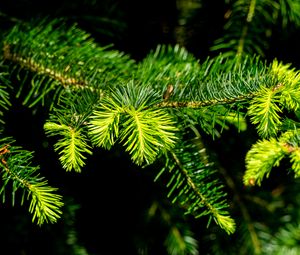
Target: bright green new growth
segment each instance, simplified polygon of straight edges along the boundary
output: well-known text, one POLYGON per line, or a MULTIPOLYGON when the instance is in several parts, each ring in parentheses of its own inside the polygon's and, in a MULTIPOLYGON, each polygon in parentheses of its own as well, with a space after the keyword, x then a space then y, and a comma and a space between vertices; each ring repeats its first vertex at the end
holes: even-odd
POLYGON ((276 135, 278 131, 281 124, 280 117, 281 110, 277 104, 279 100, 273 88, 263 88, 262 93, 253 99, 251 104, 248 110, 248 115, 252 116, 251 120, 253 124, 257 125, 258 132, 262 137, 266 137, 276 135))
POLYGON ((245 185, 253 185, 256 183, 260 185, 264 177, 268 177, 273 167, 279 166, 281 159, 288 155, 292 164, 292 169, 295 173, 295 177, 299 177, 299 151, 298 147, 299 141, 297 123, 287 118, 283 118, 284 111, 293 112, 297 115, 300 104, 300 96, 299 92, 300 86, 300 79, 299 72, 287 65, 280 63, 275 59, 270 66, 270 73, 274 78, 274 82, 278 84, 274 87, 262 89, 262 93, 252 100, 248 113, 251 117, 252 123, 257 125, 257 129, 260 136, 264 138, 271 138, 268 140, 262 140, 253 145, 247 154, 246 159, 246 172, 244 176, 244 181, 245 185), (278 134, 280 136, 277 140, 278 134), (283 131, 287 132, 281 133, 283 131))
POLYGON ((129 152, 133 161, 139 165, 146 163, 147 164, 153 163, 160 151, 166 151, 171 150, 175 143, 176 139, 175 134, 177 130, 174 120, 167 113, 165 109, 148 108, 158 95, 148 87, 140 87, 136 90, 132 82, 125 86, 117 87, 116 90, 111 92, 108 97, 104 97, 97 108, 92 115, 89 127, 90 131, 89 133, 94 144, 106 148, 110 148, 118 138, 124 145, 129 152))
POLYGON ((273 75, 273 86, 266 84, 268 87, 262 87, 261 91, 251 102, 248 113, 251 117, 252 123, 257 125, 257 128, 259 135, 266 138, 271 136, 275 136, 281 128, 282 122, 282 114, 284 110, 292 111, 296 112, 298 110, 300 103, 300 95, 299 91, 300 85, 300 79, 299 72, 290 68, 290 65, 284 65, 276 60, 269 66, 271 78, 273 75))
POLYGON ((55 151, 58 151, 61 156, 59 158, 62 164, 62 166, 66 171, 70 171, 74 169, 75 171, 80 172, 82 167, 85 165, 84 160, 87 158, 83 155, 84 153, 91 154, 90 146, 87 143, 87 138, 76 129, 63 124, 59 124, 51 122, 47 122, 44 126, 45 132, 50 135, 48 136, 59 135, 64 137, 55 145, 55 151))
POLYGON ((244 181, 245 185, 254 185, 256 182, 259 186, 265 175, 267 178, 274 166, 279 166, 280 161, 284 156, 284 152, 281 146, 277 143, 276 139, 273 138, 269 140, 264 140, 259 142, 255 144, 247 154, 246 161, 246 167, 247 169, 244 176, 244 181))
POLYGON ((300 142, 299 129, 295 129, 284 133, 277 139, 273 138, 266 140, 259 141, 255 144, 252 147, 247 154, 246 159, 246 171, 244 177, 244 185, 252 185, 256 184, 261 185, 262 180, 269 175, 273 167, 279 166, 280 162, 283 158, 288 156, 290 159, 291 164, 292 162, 291 168, 294 172, 296 178, 300 176, 299 160, 300 158, 300 148, 299 146, 300 142))

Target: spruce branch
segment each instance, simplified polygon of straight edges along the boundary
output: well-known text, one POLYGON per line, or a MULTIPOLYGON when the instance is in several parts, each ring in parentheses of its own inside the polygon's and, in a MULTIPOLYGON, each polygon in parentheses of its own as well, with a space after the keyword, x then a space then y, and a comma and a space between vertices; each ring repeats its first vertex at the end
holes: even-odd
POLYGON ((12 144, 15 142, 10 138, 1 138, 0 157, 0 163, 2 179, 3 182, 0 191, 4 202, 6 197, 5 193, 9 184, 12 184, 12 202, 15 203, 15 194, 20 188, 23 192, 21 205, 25 199, 30 200, 29 211, 33 215, 32 222, 36 221, 39 226, 46 222, 55 223, 62 213, 60 208, 63 206, 62 197, 55 193, 58 189, 49 186, 47 181, 37 173, 39 167, 33 166, 31 162, 33 157, 32 153, 12 144))

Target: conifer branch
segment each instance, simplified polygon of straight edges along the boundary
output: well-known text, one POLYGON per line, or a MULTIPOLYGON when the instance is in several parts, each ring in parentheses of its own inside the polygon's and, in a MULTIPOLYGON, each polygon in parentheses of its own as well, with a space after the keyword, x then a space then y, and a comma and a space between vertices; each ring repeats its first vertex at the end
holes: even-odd
POLYGON ((251 100, 249 110, 248 108, 248 113, 251 117, 252 124, 257 125, 258 134, 265 138, 275 136, 281 128, 282 124, 282 120, 281 113, 285 110, 296 112, 300 105, 300 98, 299 87, 300 77, 299 72, 289 66, 274 60, 270 66, 270 76, 273 77, 273 86, 267 87, 262 87, 260 93, 256 97, 251 100))
MULTIPOLYGON (((73 86, 77 88, 77 89, 82 88, 88 87, 88 86, 87 82, 80 80, 76 79, 73 77, 69 76, 63 72, 56 71, 55 69, 51 69, 44 66, 40 63, 34 60, 34 59, 24 57, 21 55, 16 54, 18 53, 12 53, 10 48, 12 47, 8 44, 4 44, 3 49, 3 55, 5 60, 8 60, 12 62, 21 66, 21 67, 26 69, 34 73, 38 73, 38 74, 47 76, 53 79, 54 80, 56 80, 64 86, 64 87, 69 86, 73 86)), ((67 72, 70 67, 71 66, 67 66, 64 71, 67 72)))
POLYGON ((273 167, 279 166, 280 161, 285 157, 288 156, 292 164, 291 168, 295 173, 295 177, 298 177, 300 173, 299 162, 300 148, 299 150, 300 138, 298 134, 298 129, 290 130, 282 134, 279 139, 271 138, 268 140, 261 140, 256 143, 252 147, 248 152, 246 156, 246 171, 244 175, 244 185, 254 185, 256 184, 261 185, 263 178, 268 177, 273 167))
POLYGON ((281 113, 281 110, 277 104, 279 100, 278 96, 276 96, 276 92, 272 89, 263 88, 261 94, 252 100, 251 104, 247 113, 252 116, 251 120, 253 124, 257 125, 258 132, 262 137, 266 137, 276 135, 282 122, 281 122, 279 114, 281 113))
POLYGON ((176 139, 176 130, 175 123, 169 115, 162 109, 154 109, 146 108, 147 105, 155 103, 157 95, 153 90, 147 87, 139 87, 135 84, 131 82, 125 86, 119 87, 114 91, 112 91, 109 97, 104 97, 101 101, 99 106, 92 115, 89 124, 90 135, 93 143, 98 146, 102 146, 105 148, 109 148, 114 145, 115 141, 119 138, 131 156, 133 161, 140 165, 144 163, 149 164, 153 162, 161 151, 167 151, 174 147, 176 139))
POLYGON ((223 99, 218 99, 206 101, 196 102, 198 101, 188 101, 184 102, 170 101, 165 101, 157 104, 156 107, 161 108, 200 108, 208 106, 224 105, 242 102, 251 99, 255 97, 257 93, 250 93, 247 95, 237 96, 237 97, 230 99, 225 98, 223 99))
POLYGON ((278 79, 278 85, 274 88, 280 95, 280 104, 285 108, 290 111, 297 111, 300 105, 300 94, 299 90, 300 86, 300 72, 291 66, 291 64, 284 64, 275 59, 272 64, 271 69, 272 74, 278 79))
POLYGON ((58 104, 53 107, 49 120, 44 125, 44 130, 48 136, 56 136, 61 137, 54 146, 55 151, 58 151, 63 168, 67 171, 75 170, 79 173, 85 164, 86 154, 92 154, 89 138, 87 134, 87 130, 88 120, 99 100, 99 95, 88 90, 81 90, 79 91, 65 92, 60 96, 58 104))
POLYGON ((250 150, 247 154, 246 159, 246 171, 244 175, 244 185, 252 185, 256 184, 260 185, 264 177, 269 175, 271 170, 275 166, 279 166, 279 163, 284 156, 284 152, 281 147, 273 137, 269 140, 265 140, 257 142, 250 150))
MULTIPOLYGON (((32 85, 23 102, 32 106, 44 99, 50 92, 57 96, 51 114, 44 127, 48 136, 61 136, 54 148, 59 154, 63 168, 79 172, 85 164, 86 155, 92 153, 90 143, 110 150, 116 142, 120 142, 129 153, 133 162, 139 165, 149 165, 162 155, 166 155, 167 161, 165 166, 158 175, 165 173, 170 175, 168 184, 169 196, 174 202, 179 201, 187 212, 198 217, 209 214, 209 224, 212 219, 229 234, 235 232, 235 223, 226 211, 228 207, 222 187, 214 176, 215 170, 197 140, 196 145, 184 139, 178 139, 179 134, 191 124, 209 127, 209 133, 216 133, 215 126, 219 124, 223 128, 225 122, 236 118, 240 114, 230 115, 238 109, 250 105, 247 113, 261 136, 270 140, 261 140, 251 148, 246 158, 247 169, 243 181, 247 185, 261 184, 263 178, 268 177, 272 168, 279 165, 283 157, 288 156, 296 176, 300 175, 300 154, 298 137, 288 131, 282 134, 284 122, 282 115, 285 109, 297 113, 300 105, 299 72, 275 60, 270 66, 257 57, 241 56, 247 49, 247 38, 251 32, 250 24, 254 23, 260 1, 246 1, 247 8, 246 23, 237 43, 238 56, 227 58, 226 54, 207 60, 202 63, 186 50, 178 45, 173 47, 160 45, 143 60, 137 64, 121 52, 111 50, 107 47, 100 47, 83 31, 74 26, 68 29, 57 21, 32 27, 25 27, 19 24, 8 34, 3 45, 3 55, 5 62, 14 67, 17 73, 25 73, 24 81, 30 76, 32 85), (167 108, 184 108, 177 111, 167 108), (279 139, 273 138, 281 134, 279 139), (217 110, 219 117, 214 115, 217 110)), ((60 196, 53 194, 56 189, 49 187, 43 179, 26 179, 20 174, 15 174, 6 160, 6 146, 0 149, 0 163, 8 180, 14 180, 17 184, 13 187, 22 187, 30 193, 31 201, 29 210, 39 225, 46 221, 55 222, 60 214, 60 196)), ((260 245, 255 230, 245 206, 240 206, 256 251, 260 251, 260 245)), ((183 242, 176 229, 171 229, 169 242, 177 241, 178 250, 182 250, 180 246, 183 242)), ((8 95, 0 85, 0 98, 4 99, 4 108, 9 104, 8 95)), ((245 1, 237 1, 239 8, 245 6, 245 1)), ((27 89, 23 83, 18 94, 27 89)))
POLYGON ((269 71, 265 63, 256 57, 245 57, 240 63, 237 58, 229 59, 221 55, 214 58, 209 58, 202 63, 199 62, 183 48, 178 46, 172 47, 163 46, 159 45, 155 52, 151 52, 139 66, 135 77, 146 84, 151 84, 161 95, 161 102, 158 103, 158 107, 187 107, 200 108, 208 105, 221 104, 228 104, 242 101, 254 97, 259 90, 263 83, 268 85, 274 81, 271 81, 269 71), (165 95, 171 87, 172 91, 166 99, 165 95), (172 61, 172 65, 167 64, 172 61))
POLYGON ((54 192, 58 189, 56 188, 50 187, 45 179, 37 174, 38 167, 31 166, 32 153, 24 150, 19 147, 12 145, 13 141, 9 138, 1 138, 0 159, 0 164, 3 183, 0 192, 3 197, 3 201, 5 201, 5 192, 9 183, 12 183, 12 202, 15 203, 15 192, 21 188, 23 190, 22 203, 23 205, 24 199, 30 200, 29 212, 33 215, 32 221, 36 221, 38 225, 49 222, 55 223, 62 213, 60 208, 64 205, 61 201, 62 197, 54 192))
POLYGON ((81 172, 81 168, 85 165, 84 159, 85 161, 86 157, 84 154, 92 154, 91 147, 88 145, 87 138, 80 130, 63 124, 59 124, 51 122, 46 122, 44 126, 46 133, 50 136, 59 135, 64 137, 58 141, 55 145, 54 149, 59 152, 60 156, 60 160, 64 169, 66 169, 66 171, 70 171, 74 169, 77 172, 81 172))
MULTIPOLYGON (((244 131, 247 129, 247 125, 246 120, 244 114, 238 109, 233 109, 229 106, 222 105, 212 106, 201 108, 196 110, 191 108, 180 109, 180 111, 177 111, 178 117, 180 118, 179 122, 185 127, 192 128, 192 130, 198 130, 192 127, 195 125, 200 126, 202 131, 210 135, 213 139, 221 137, 221 133, 225 130, 229 130, 232 126, 236 127, 238 131, 244 131)), ((194 131, 197 136, 201 137, 198 131, 194 131)))
POLYGON ((228 206, 224 200, 225 193, 221 190, 222 186, 218 182, 213 176, 215 171, 207 160, 206 155, 203 159, 202 155, 204 148, 199 149, 196 145, 197 141, 195 139, 195 144, 184 142, 180 143, 180 147, 171 153, 170 157, 167 161, 166 165, 160 172, 155 179, 156 180, 164 173, 169 172, 171 175, 170 180, 167 185, 169 189, 168 197, 173 197, 172 203, 178 202, 184 207, 186 208, 186 213, 194 215, 196 217, 207 215, 214 219, 217 224, 229 234, 233 233, 235 230, 235 223, 226 210, 228 206))
MULTIPOLYGON (((128 69, 133 68, 134 61, 130 59, 122 53, 115 50, 108 50, 108 47, 100 47, 92 40, 88 34, 81 30, 75 25, 71 27, 66 26, 63 20, 58 19, 51 22, 44 20, 34 26, 28 26, 16 25, 6 37, 3 46, 3 56, 7 63, 11 63, 15 66, 19 65, 18 71, 23 69, 36 74, 32 79, 32 86, 27 95, 25 102, 26 104, 31 100, 30 106, 34 105, 39 101, 43 100, 48 93, 55 90, 54 94, 59 95, 59 91, 66 89, 71 90, 86 89, 100 93, 106 87, 106 83, 119 80, 126 80, 128 69), (47 46, 48 52, 44 51, 47 46)), ((18 94, 20 94, 23 87, 22 85, 18 94)))

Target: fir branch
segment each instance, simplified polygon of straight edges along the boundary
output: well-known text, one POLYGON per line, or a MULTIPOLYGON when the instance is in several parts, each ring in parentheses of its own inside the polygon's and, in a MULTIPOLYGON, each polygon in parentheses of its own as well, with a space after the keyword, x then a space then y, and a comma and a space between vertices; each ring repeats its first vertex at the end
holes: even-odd
POLYGON ((295 177, 300 177, 300 148, 298 147, 296 148, 289 148, 290 153, 291 152, 289 156, 290 158, 290 160, 292 164, 292 168, 295 173, 295 177))
POLYGON ((266 137, 276 135, 282 122, 279 115, 282 111, 276 103, 279 103, 279 98, 274 90, 275 89, 262 88, 262 93, 253 99, 248 110, 248 114, 251 116, 251 120, 253 124, 257 125, 258 132, 262 137, 266 137))
POLYGON ((297 28, 300 24, 300 14, 299 16, 300 5, 299 1, 287 0, 272 1, 268 0, 238 0, 233 2, 224 16, 227 21, 224 26, 225 35, 215 41, 213 46, 211 48, 212 51, 216 51, 223 52, 224 56, 231 57, 235 57, 237 54, 240 58, 248 54, 259 54, 260 56, 264 56, 264 49, 268 47, 270 35, 272 34, 273 24, 281 23, 282 28, 286 29, 290 25, 295 25, 297 28), (260 24, 264 24, 263 28, 260 24))
POLYGON ((275 59, 269 67, 270 79, 273 77, 273 86, 262 87, 261 90, 256 97, 251 100, 249 110, 248 108, 248 113, 251 117, 251 122, 257 126, 258 133, 264 138, 276 135, 281 128, 282 124, 282 119, 281 115, 284 110, 292 111, 296 112, 300 105, 300 98, 299 87, 300 77, 299 72, 292 68, 290 64, 284 64, 276 60, 275 59))
POLYGON ((252 99, 256 94, 254 93, 252 94, 251 94, 240 96, 230 99, 225 98, 218 100, 200 101, 187 101, 183 102, 171 101, 162 102, 157 104, 156 107, 161 108, 195 108, 195 109, 204 107, 209 106, 225 105, 230 104, 242 102, 246 100, 252 99))
POLYGON ((295 172, 295 177, 298 177, 300 173, 300 151, 299 147, 300 143, 300 137, 298 133, 298 129, 287 131, 280 136, 279 139, 272 138, 268 140, 261 140, 256 143, 252 147, 248 152, 246 156, 246 171, 243 178, 245 185, 254 185, 256 184, 261 185, 263 178, 268 177, 273 167, 279 166, 280 161, 285 157, 288 156, 292 165, 291 169, 295 172))
POLYGON ((299 129, 295 128, 290 130, 289 130, 282 134, 278 141, 281 145, 287 156, 288 155, 289 156, 291 164, 292 164, 291 168, 294 172, 295 173, 295 177, 299 177, 300 175, 300 140, 299 129))
POLYGON ((293 87, 299 86, 300 79, 300 75, 299 70, 297 70, 293 67, 291 63, 287 64, 277 60, 278 59, 274 59, 272 62, 270 69, 272 75, 278 80, 278 84, 282 84, 286 88, 295 88, 293 87))
POLYGON ((47 222, 55 223, 60 216, 61 212, 59 208, 64 204, 60 201, 62 196, 54 193, 58 189, 48 186, 47 181, 40 181, 37 183, 33 183, 28 185, 28 190, 29 188, 31 194, 27 194, 29 198, 31 195, 31 200, 29 208, 29 212, 33 215, 32 221, 36 220, 38 225, 42 225, 44 222, 49 223, 47 222))
POLYGON ((229 234, 233 233, 235 230, 235 223, 226 210, 228 206, 224 199, 225 194, 221 189, 222 187, 215 177, 215 169, 212 168, 211 164, 207 162, 207 158, 201 157, 203 148, 198 148, 195 143, 183 141, 169 157, 165 167, 160 172, 155 179, 156 180, 165 172, 169 172, 171 176, 167 186, 169 189, 168 197, 173 197, 173 203, 179 200, 179 203, 186 208, 186 213, 195 215, 196 218, 206 215, 210 215, 210 221, 212 217, 217 224, 229 234))
POLYGON ((55 145, 54 149, 59 152, 60 156, 60 160, 64 169, 66 169, 66 171, 70 171, 74 169, 75 171, 80 172, 82 168, 85 164, 84 160, 87 158, 83 154, 92 154, 90 147, 87 142, 87 139, 83 133, 78 129, 73 128, 69 126, 63 124, 59 124, 51 122, 46 122, 44 126, 47 135, 50 136, 59 135, 64 137, 58 141, 55 145))
POLYGON ((76 170, 74 171, 80 172, 82 168, 85 164, 86 154, 92 154, 91 147, 89 144, 89 140, 87 136, 87 130, 86 126, 89 118, 93 110, 99 99, 99 95, 88 90, 72 92, 73 93, 67 92, 63 93, 60 97, 59 103, 53 107, 49 120, 44 124, 44 128, 48 136, 58 136, 63 137, 58 140, 54 146, 55 151, 58 151, 63 168, 67 171, 76 170))
POLYGON ((177 45, 173 48, 169 47, 158 46, 155 52, 151 52, 139 66, 135 78, 141 80, 145 84, 151 84, 158 92, 163 100, 157 104, 157 107, 173 107, 180 108, 184 107, 193 108, 200 108, 210 105, 239 103, 243 101, 247 101, 255 96, 263 84, 270 87, 273 82, 266 64, 257 57, 246 56, 243 61, 239 61, 238 58, 229 59, 221 55, 214 58, 209 58, 202 63, 199 62, 183 48, 177 45), (172 87, 171 93, 167 92, 172 87), (172 65, 168 64, 172 60, 172 65), (164 96, 168 93, 168 97, 164 96))
MULTIPOLYGON (((58 19, 50 22, 44 20, 34 26, 28 26, 16 25, 6 37, 3 48, 3 55, 7 62, 20 66, 20 68, 36 74, 32 79, 32 87, 27 95, 26 102, 33 99, 30 106, 34 105, 45 97, 50 92, 54 90, 58 95, 62 89, 76 90, 80 89, 99 90, 106 87, 107 82, 126 80, 129 68, 132 70, 134 61, 124 54, 115 50, 107 50, 111 46, 103 47, 99 47, 90 37, 90 35, 81 30, 76 25, 70 26, 65 25, 63 20, 58 19)), ((23 87, 21 86, 19 94, 23 87)))
POLYGON ((122 108, 113 101, 108 99, 104 98, 99 106, 98 110, 94 111, 89 124, 89 133, 91 137, 92 143, 97 146, 101 146, 109 150, 115 142, 119 135, 119 123, 120 115, 122 112, 122 108))
MULTIPOLYGON (((74 78, 66 75, 62 72, 58 72, 53 69, 47 68, 45 67, 41 64, 33 59, 27 58, 17 54, 18 53, 12 53, 10 48, 12 47, 8 44, 4 44, 3 49, 3 54, 5 59, 20 65, 22 68, 26 68, 27 69, 34 73, 39 73, 37 74, 48 76, 54 80, 56 80, 64 86, 73 86, 79 88, 84 88, 89 85, 84 81, 78 80, 74 78)), ((70 67, 71 66, 67 66, 65 70, 66 72, 70 67)))
POLYGON ((300 105, 300 94, 299 90, 300 86, 300 72, 291 66, 291 64, 284 64, 275 59, 272 63, 271 68, 271 72, 278 81, 278 85, 276 87, 277 93, 280 92, 280 104, 285 108, 290 111, 297 111, 300 105))
POLYGON ((123 127, 120 133, 120 139, 126 147, 126 151, 129 151, 131 157, 134 162, 140 165, 145 162, 148 164, 154 162, 159 152, 171 150, 174 145, 176 138, 175 133, 177 130, 172 119, 166 112, 160 110, 126 109, 126 115, 122 124, 123 127))
POLYGON ((0 158, 1 158, 0 164, 3 183, 0 192, 3 197, 3 201, 5 201, 5 192, 9 183, 12 183, 12 197, 13 205, 15 202, 15 194, 19 189, 23 189, 22 204, 23 204, 25 198, 30 201, 29 211, 33 216, 32 221, 36 221, 39 226, 46 222, 55 223, 62 213, 60 208, 64 205, 61 201, 62 197, 54 192, 58 189, 49 186, 47 181, 36 173, 39 168, 31 165, 32 153, 12 144, 15 142, 9 138, 1 138, 0 158))
POLYGON ((109 149, 115 142, 119 138, 131 156, 133 161, 138 164, 146 163, 149 164, 153 162, 157 156, 159 152, 169 150, 173 147, 176 140, 175 133, 177 129, 173 120, 163 109, 153 109, 149 108, 157 99, 157 93, 148 87, 140 86, 131 82, 125 86, 119 87, 108 96, 102 99, 98 108, 94 111, 89 124, 90 135, 93 143, 98 146, 102 146, 109 149))
POLYGON ((285 154, 282 148, 274 138, 269 139, 271 140, 264 140, 260 141, 253 145, 249 152, 247 153, 246 158, 246 171, 244 175, 244 185, 252 185, 256 184, 260 185, 264 177, 269 175, 271 170, 274 166, 278 166, 281 160, 285 154))
POLYGON ((259 84, 267 82, 265 62, 264 64, 258 57, 247 57, 241 62, 237 62, 237 58, 233 59, 229 59, 221 55, 214 58, 209 58, 201 64, 192 54, 187 52, 185 48, 175 45, 174 47, 162 45, 159 45, 155 51, 150 53, 139 65, 135 77, 140 80, 145 84, 151 84, 161 95, 164 101, 157 106, 162 107, 200 107, 213 104, 224 103, 229 103, 253 97, 255 93, 259 88, 259 84), (171 92, 166 99, 165 95, 169 88, 173 88, 171 92), (172 62, 172 65, 168 64, 172 62))

